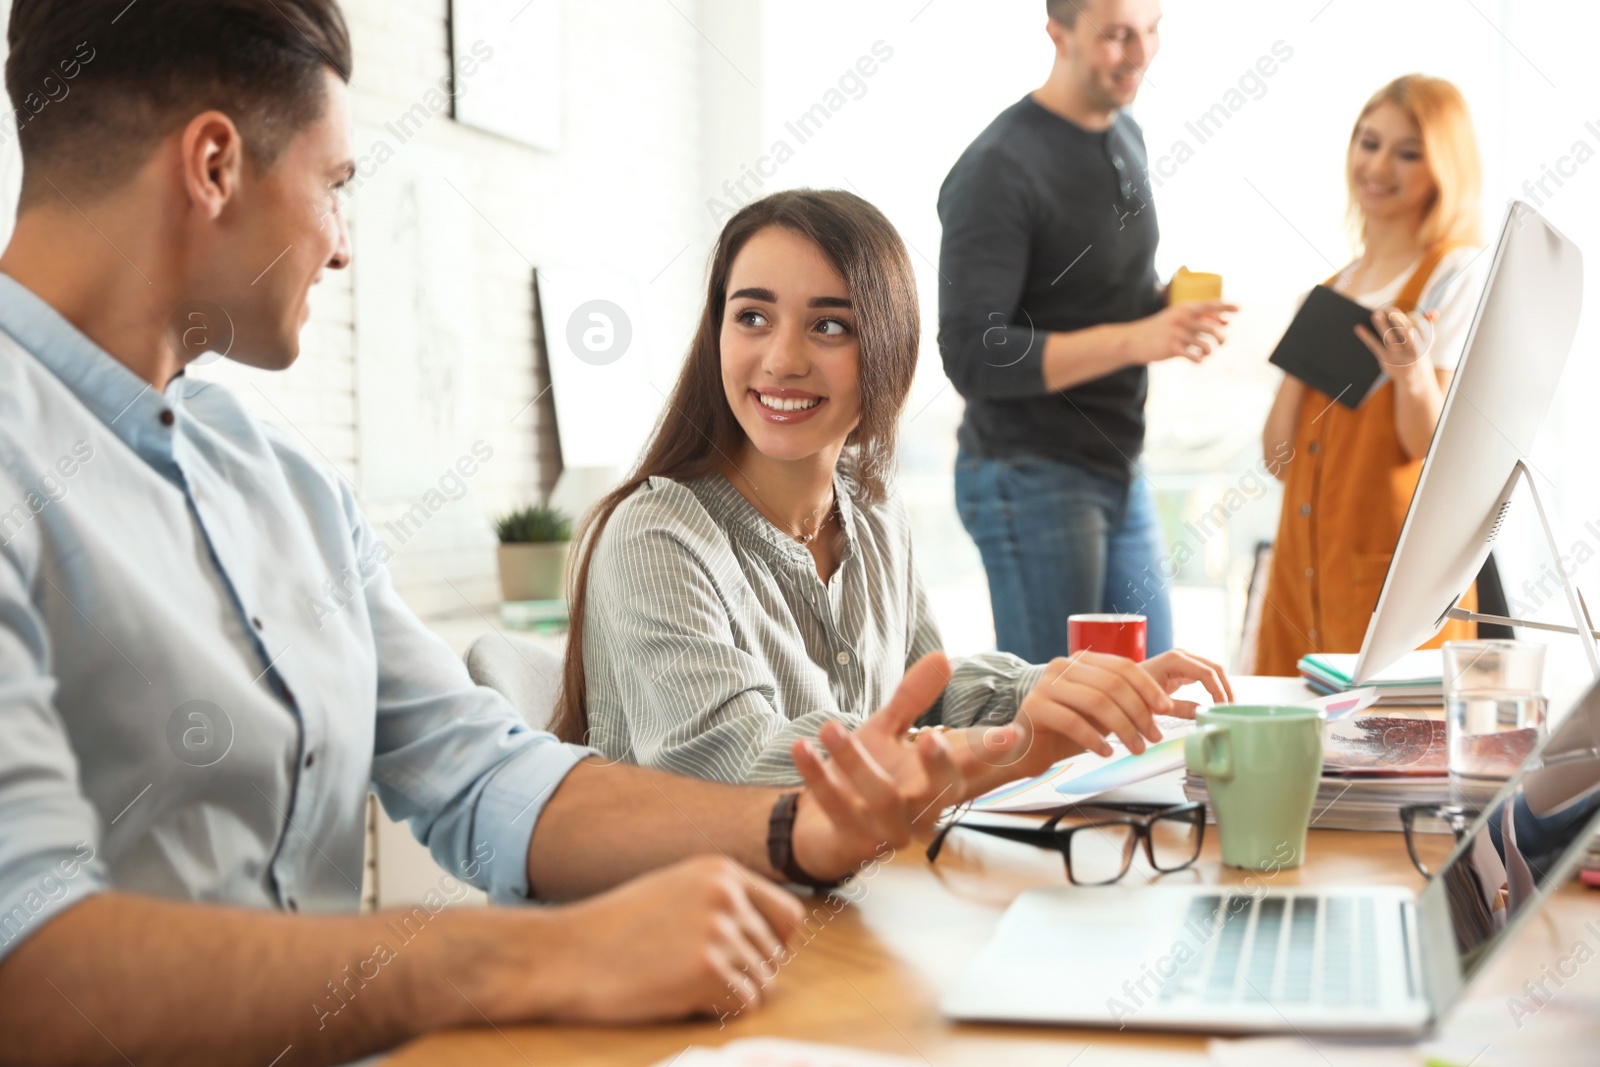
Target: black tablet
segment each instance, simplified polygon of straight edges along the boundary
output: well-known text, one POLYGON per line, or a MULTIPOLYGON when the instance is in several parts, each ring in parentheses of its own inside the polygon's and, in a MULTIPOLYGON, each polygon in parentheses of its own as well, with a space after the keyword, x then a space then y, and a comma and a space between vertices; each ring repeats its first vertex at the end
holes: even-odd
POLYGON ((1358 324, 1372 328, 1372 309, 1348 298, 1325 286, 1317 285, 1312 291, 1271 355, 1270 362, 1350 409, 1359 408, 1382 372, 1382 366, 1353 330, 1358 324))

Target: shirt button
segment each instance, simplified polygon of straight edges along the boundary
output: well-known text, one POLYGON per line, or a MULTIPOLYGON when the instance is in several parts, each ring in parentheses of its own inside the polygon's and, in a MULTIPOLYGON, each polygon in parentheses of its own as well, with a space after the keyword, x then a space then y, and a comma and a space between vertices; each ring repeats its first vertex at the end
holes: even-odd
POLYGON ((1318 642, 1320 639, 1319 631, 1315 629, 1310 629, 1308 636, 1312 642, 1318 642))
POLYGON ((1308 517, 1311 513, 1311 505, 1307 504, 1302 504, 1300 508, 1300 515, 1308 517))
POLYGON ((251 621, 252 625, 259 631, 263 629, 263 624, 258 616, 252 616, 251 621))
POLYGON ((847 665, 851 662, 850 652, 845 651, 839 651, 835 657, 835 662, 842 666, 847 665))
POLYGON ((304 766, 308 769, 314 765, 315 759, 315 754, 313 752, 307 754, 304 761, 304 766))
POLYGON ((1310 454, 1314 455, 1319 452, 1319 443, 1314 441, 1308 445, 1308 450, 1310 454))
POLYGON ((174 423, 175 417, 172 411, 170 409, 161 411, 159 416, 159 420, 163 426, 171 427, 174 423))
POLYGON ((1305 577, 1309 580, 1314 578, 1315 574, 1314 568, 1309 567, 1304 570, 1305 577))

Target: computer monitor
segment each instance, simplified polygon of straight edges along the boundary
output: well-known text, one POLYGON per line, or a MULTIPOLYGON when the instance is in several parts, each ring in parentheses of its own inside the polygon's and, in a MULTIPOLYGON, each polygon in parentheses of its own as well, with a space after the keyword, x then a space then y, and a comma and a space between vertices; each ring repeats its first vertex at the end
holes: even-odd
MULTIPOLYGON (((1494 245, 1488 279, 1476 311, 1354 671, 1354 681, 1359 685, 1437 634, 1481 569, 1504 520, 1511 494, 1555 395, 1578 324, 1582 301, 1582 257, 1577 247, 1523 201, 1511 201, 1494 245)), ((1592 640, 1585 640, 1592 666, 1600 674, 1592 640)), ((1577 601, 1568 585, 1569 604, 1577 614, 1577 601)))

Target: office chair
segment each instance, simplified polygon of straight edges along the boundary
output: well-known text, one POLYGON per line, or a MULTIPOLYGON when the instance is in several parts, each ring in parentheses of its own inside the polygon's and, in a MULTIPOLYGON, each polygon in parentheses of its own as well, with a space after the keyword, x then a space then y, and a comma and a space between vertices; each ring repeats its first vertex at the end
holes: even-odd
POLYGON ((534 729, 548 730, 554 714, 556 697, 562 672, 562 656, 547 646, 529 638, 496 632, 478 637, 466 652, 465 660, 469 674, 475 683, 492 688, 501 693, 534 729))

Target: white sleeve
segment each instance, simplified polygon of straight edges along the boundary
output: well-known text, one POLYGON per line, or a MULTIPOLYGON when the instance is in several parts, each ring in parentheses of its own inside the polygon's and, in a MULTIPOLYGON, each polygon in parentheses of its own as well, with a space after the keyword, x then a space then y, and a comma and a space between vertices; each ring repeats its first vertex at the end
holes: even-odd
POLYGON ((1436 368, 1453 372, 1459 364, 1469 328, 1483 290, 1492 258, 1484 249, 1462 248, 1454 251, 1441 263, 1418 305, 1418 313, 1435 310, 1434 337, 1429 356, 1436 368))

